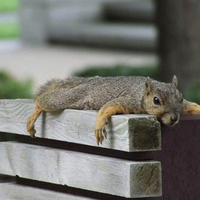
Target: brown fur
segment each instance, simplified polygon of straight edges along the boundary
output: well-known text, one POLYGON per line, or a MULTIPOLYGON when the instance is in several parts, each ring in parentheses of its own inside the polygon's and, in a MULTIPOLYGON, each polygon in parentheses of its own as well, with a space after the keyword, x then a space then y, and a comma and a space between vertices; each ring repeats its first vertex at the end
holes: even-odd
POLYGON ((35 136, 36 130, 35 132, 34 125, 34 124, 37 118, 39 117, 43 110, 38 106, 36 106, 35 109, 32 114, 29 118, 27 122, 27 129, 31 137, 34 138, 35 136))
POLYGON ((182 110, 181 116, 182 115, 200 115, 200 106, 198 104, 190 102, 186 101, 188 102, 185 102, 184 107, 182 110))

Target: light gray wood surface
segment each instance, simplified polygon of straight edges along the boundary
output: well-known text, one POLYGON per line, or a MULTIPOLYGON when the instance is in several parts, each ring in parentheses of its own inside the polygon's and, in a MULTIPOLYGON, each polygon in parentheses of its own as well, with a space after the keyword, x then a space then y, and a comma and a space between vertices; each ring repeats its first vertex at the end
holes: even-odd
POLYGON ((69 186, 104 193, 131 198, 134 197, 147 197, 160 196, 162 191, 161 186, 161 164, 157 161, 131 161, 107 157, 78 152, 68 151, 33 145, 14 142, 0 142, 0 174, 4 174, 13 176, 17 175, 24 178, 69 186))
POLYGON ((109 47, 128 49, 131 49, 147 51, 155 51, 157 44, 157 30, 155 26, 151 25, 139 25, 115 24, 110 24, 98 23, 94 24, 86 23, 77 23, 73 24, 61 23, 50 24, 49 31, 49 35, 50 39, 57 41, 69 42, 79 44, 109 47))
POLYGON ((52 191, 43 189, 35 188, 27 186, 18 185, 14 183, 0 183, 0 200, 95 200, 92 198, 81 197, 74 195, 66 194, 59 192, 52 191))
MULTIPOLYGON (((108 132, 107 139, 105 139, 100 147, 125 151, 155 151, 161 149, 161 133, 160 124, 153 116, 145 115, 116 115, 111 118, 106 128, 108 132)), ((65 110, 57 113, 43 113, 37 120, 35 124, 36 131, 36 137, 40 137, 45 138, 82 144, 93 146, 97 146, 94 134, 94 128, 97 111, 69 110, 65 110)), ((0 100, 0 131, 24 135, 28 135, 26 128, 26 123, 34 108, 34 104, 32 100, 18 99, 20 100, 0 100)))

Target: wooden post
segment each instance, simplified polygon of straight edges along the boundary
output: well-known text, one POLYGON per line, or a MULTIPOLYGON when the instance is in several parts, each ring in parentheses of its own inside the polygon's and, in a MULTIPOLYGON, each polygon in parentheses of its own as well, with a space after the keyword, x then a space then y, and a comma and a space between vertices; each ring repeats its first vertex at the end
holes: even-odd
POLYGON ((162 126, 162 151, 158 153, 150 153, 146 156, 152 159, 158 160, 161 162, 163 171, 162 175, 163 181, 163 196, 155 199, 156 200, 197 200, 200 196, 200 192, 199 188, 200 182, 200 156, 200 117, 190 117, 182 117, 182 118, 179 124, 172 128, 166 126, 162 126))
POLYGON ((156 0, 157 10, 157 22, 159 33, 159 38, 158 42, 159 48, 159 52, 161 59, 160 68, 162 77, 164 82, 169 82, 173 76, 173 75, 177 75, 180 83, 179 85, 181 90, 184 91, 185 87, 190 85, 199 80, 200 72, 200 39, 199 35, 200 29, 200 1, 196 0, 161 0, 156 0))

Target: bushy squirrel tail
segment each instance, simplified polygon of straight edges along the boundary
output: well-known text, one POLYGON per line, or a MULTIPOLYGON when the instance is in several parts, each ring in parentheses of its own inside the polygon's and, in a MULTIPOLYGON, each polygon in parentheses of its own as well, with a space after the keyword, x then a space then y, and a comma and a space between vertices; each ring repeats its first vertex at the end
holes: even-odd
POLYGON ((182 115, 200 115, 200 105, 199 105, 195 103, 184 100, 186 101, 183 103, 183 108, 181 114, 182 115))

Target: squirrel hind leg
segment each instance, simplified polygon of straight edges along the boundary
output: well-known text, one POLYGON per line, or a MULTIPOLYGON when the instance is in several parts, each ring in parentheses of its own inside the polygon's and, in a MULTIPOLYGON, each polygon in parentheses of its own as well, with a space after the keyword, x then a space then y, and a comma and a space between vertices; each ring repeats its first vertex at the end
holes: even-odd
POLYGON ((38 117, 39 117, 43 110, 37 105, 36 106, 33 112, 29 118, 28 117, 27 126, 27 130, 32 138, 36 137, 35 136, 36 130, 35 132, 34 124, 38 117))
POLYGON ((68 95, 67 94, 65 98, 65 93, 67 92, 69 88, 61 89, 63 88, 56 88, 58 89, 54 90, 53 89, 44 93, 37 97, 35 103, 36 105, 34 110, 30 117, 28 118, 27 125, 27 130, 32 138, 34 138, 36 132, 34 128, 34 124, 37 119, 43 111, 48 112, 52 112, 64 109, 68 106, 65 105, 65 102, 67 102, 67 98, 70 96, 68 95))

